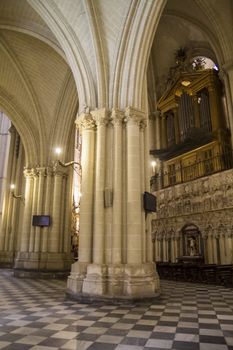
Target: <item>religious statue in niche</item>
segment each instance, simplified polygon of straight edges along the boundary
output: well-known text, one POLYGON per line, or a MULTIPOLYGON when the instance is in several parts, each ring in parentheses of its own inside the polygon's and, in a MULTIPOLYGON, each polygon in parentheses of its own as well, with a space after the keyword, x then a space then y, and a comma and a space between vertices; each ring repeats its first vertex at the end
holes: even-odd
POLYGON ((183 236, 183 256, 190 257, 200 257, 202 254, 202 241, 199 229, 198 229, 195 225, 191 224, 183 228, 182 232, 183 236))
POLYGON ((188 238, 188 250, 189 256, 193 256, 198 255, 197 253, 198 251, 197 246, 197 242, 195 237, 193 236, 192 236, 188 238))

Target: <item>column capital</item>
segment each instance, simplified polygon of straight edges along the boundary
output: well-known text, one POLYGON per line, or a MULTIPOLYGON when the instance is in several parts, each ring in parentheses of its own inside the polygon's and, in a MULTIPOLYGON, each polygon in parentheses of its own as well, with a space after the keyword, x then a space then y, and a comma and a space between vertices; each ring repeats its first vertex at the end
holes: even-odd
POLYGON ((143 131, 147 126, 147 121, 148 120, 144 119, 140 122, 139 127, 140 125, 140 130, 143 131))
POLYGON ((55 175, 53 176, 60 177, 67 177, 68 175, 68 170, 66 169, 64 170, 63 168, 62 170, 58 168, 54 168, 53 174, 55 175))
POLYGON ((37 174, 36 168, 25 168, 23 172, 25 177, 28 178, 34 178, 37 174))
POLYGON ((96 125, 92 115, 89 113, 81 113, 77 118, 75 122, 77 128, 86 129, 84 130, 94 129, 96 125))
POLYGON ((47 170, 47 168, 45 167, 36 167, 36 169, 37 175, 42 176, 46 176, 47 170))
POLYGON ((12 123, 9 129, 8 128, 9 133, 13 134, 14 132, 16 135, 17 131, 13 124, 12 123))
POLYGON ((98 109, 91 111, 91 115, 97 126, 105 126, 109 121, 109 116, 110 112, 105 108, 100 108, 102 109, 98 109))
POLYGON ((127 107, 125 110, 125 121, 129 123, 136 123, 139 127, 141 123, 144 119, 145 121, 145 112, 138 109, 136 109, 132 107, 127 107))
POLYGON ((152 113, 149 118, 151 117, 152 119, 156 119, 161 117, 161 111, 159 110, 157 110, 153 112, 152 113))
POLYGON ((124 112, 120 110, 116 109, 112 109, 111 118, 111 122, 115 125, 121 125, 124 120, 124 112))
POLYGON ((155 121, 156 120, 156 116, 154 112, 153 111, 150 115, 149 113, 149 121, 155 121))
POLYGON ((228 73, 228 72, 233 70, 233 60, 229 60, 223 64, 222 67, 224 71, 228 73))
POLYGON ((47 168, 46 166, 46 176, 52 176, 53 174, 53 167, 52 166, 48 166, 47 168))

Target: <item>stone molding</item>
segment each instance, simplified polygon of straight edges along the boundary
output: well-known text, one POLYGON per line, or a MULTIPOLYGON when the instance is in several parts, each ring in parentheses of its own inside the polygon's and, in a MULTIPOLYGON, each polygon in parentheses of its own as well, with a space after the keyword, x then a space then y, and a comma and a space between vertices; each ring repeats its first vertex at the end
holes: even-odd
POLYGON ((141 111, 141 110, 130 107, 127 107, 125 110, 125 119, 124 121, 128 124, 137 124, 138 126, 142 125, 140 124, 145 121, 145 112, 141 111))
POLYGON ((158 207, 157 215, 158 219, 185 216, 192 214, 200 214, 206 212, 215 212, 217 213, 225 209, 233 209, 233 170, 228 170, 217 174, 187 183, 179 184, 175 186, 160 190, 155 193, 157 197, 157 209, 158 207))
POLYGON ((91 111, 91 114, 97 126, 106 126, 110 119, 109 118, 109 110, 108 112, 106 108, 100 108, 102 109, 98 109, 91 111))
POLYGON ((37 172, 36 168, 25 168, 23 172, 24 176, 27 178, 33 178, 37 176, 37 172))
POLYGON ((124 112, 120 110, 116 109, 112 109, 111 117, 111 121, 114 126, 118 126, 122 125, 122 124, 124 120, 124 112))
POLYGON ((87 130, 91 130, 95 128, 96 126, 95 120, 94 120, 92 115, 89 113, 83 113, 79 115, 75 122, 77 127, 78 128, 82 130, 82 129, 87 130))

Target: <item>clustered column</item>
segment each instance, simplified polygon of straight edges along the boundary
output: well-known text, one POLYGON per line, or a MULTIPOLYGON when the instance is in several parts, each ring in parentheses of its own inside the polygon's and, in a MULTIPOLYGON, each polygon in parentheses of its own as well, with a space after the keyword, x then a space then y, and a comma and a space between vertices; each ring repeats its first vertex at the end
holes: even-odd
POLYGON ((123 159, 122 148, 123 141, 122 128, 122 124, 124 115, 121 111, 117 110, 113 110, 112 115, 112 121, 114 128, 114 152, 113 150, 114 158, 114 169, 113 182, 114 192, 113 211, 112 248, 112 264, 118 264, 122 263, 122 199, 122 181, 123 183, 122 174, 122 163, 123 159))
POLYGON ((142 263, 142 229, 141 224, 142 202, 141 179, 141 171, 142 165, 140 159, 140 125, 145 116, 127 108, 126 112, 127 122, 126 130, 127 134, 127 264, 138 264, 142 263))
POLYGON ((95 151, 95 122, 91 114, 84 113, 80 115, 77 121, 77 126, 81 129, 82 137, 82 152, 81 156, 82 174, 82 195, 80 205, 81 205, 80 216, 80 226, 79 249, 79 262, 84 263, 92 263, 92 243, 93 221, 93 211, 94 189, 94 173, 95 151))
POLYGON ((158 286, 158 280, 151 254, 146 254, 145 213, 143 207, 143 193, 146 187, 145 176, 146 159, 145 155, 146 149, 144 130, 145 124, 141 130, 142 123, 145 119, 145 114, 139 110, 129 107, 124 112, 113 109, 110 119, 112 123, 108 123, 108 114, 105 109, 96 110, 89 113, 84 113, 79 116, 77 123, 82 131, 82 153, 81 157, 82 171, 82 193, 80 209, 80 226, 79 261, 72 265, 71 274, 68 279, 68 293, 88 296, 92 295, 100 297, 106 295, 117 296, 141 296, 143 292, 149 295, 154 295, 155 290, 158 286), (106 213, 111 210, 112 222, 108 226, 109 231, 106 235, 106 213), (106 188, 106 172, 112 176, 112 188, 106 188), (107 146, 105 139, 110 130, 113 137, 112 144, 107 146), (105 254, 106 243, 111 250, 107 260, 105 254), (106 164, 110 165, 114 169, 106 169, 106 164), (112 155, 112 162, 105 163, 112 155))
POLYGON ((105 149, 106 131, 106 124, 108 121, 108 112, 104 109, 100 109, 91 113, 95 121, 96 125, 96 150, 95 173, 95 180, 94 203, 94 217, 93 240, 93 263, 98 264, 104 264, 105 260, 105 224, 104 201, 105 175, 105 171, 106 153, 105 149))
POLYGON ((33 188, 34 184, 34 178, 36 174, 34 169, 25 169, 24 171, 24 175, 26 180, 25 189, 25 205, 23 221, 23 226, 22 231, 20 248, 20 252, 28 252, 29 250, 30 234, 31 229, 32 213, 33 188))
POLYGON ((54 186, 53 197, 52 218, 53 222, 50 234, 49 245, 49 251, 55 253, 59 252, 60 243, 61 235, 61 228, 60 223, 61 219, 61 215, 62 193, 62 187, 63 177, 64 173, 58 169, 56 169, 54 175, 54 186))

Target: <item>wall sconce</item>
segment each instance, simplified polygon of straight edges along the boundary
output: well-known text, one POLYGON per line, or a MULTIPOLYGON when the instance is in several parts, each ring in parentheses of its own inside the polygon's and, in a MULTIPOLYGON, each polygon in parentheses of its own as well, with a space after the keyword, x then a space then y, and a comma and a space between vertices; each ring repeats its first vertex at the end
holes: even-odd
POLYGON ((63 150, 59 147, 56 147, 55 149, 55 153, 58 155, 60 155, 62 151, 63 150))
POLYGON ((154 160, 152 161, 151 162, 152 170, 153 174, 155 174, 156 166, 157 166, 157 162, 158 161, 154 160))
POLYGON ((190 85, 192 83, 188 80, 184 80, 180 82, 182 83, 181 84, 186 87, 190 85))
MULTIPOLYGON (((82 168, 80 163, 76 161, 72 161, 65 163, 61 161, 58 158, 55 162, 55 167, 59 165, 63 167, 66 167, 73 166, 73 170, 80 176, 81 176, 81 172, 82 168), (78 167, 78 172, 77 169, 75 167, 76 164, 78 167)), ((57 146, 54 150, 54 151, 56 155, 60 155, 62 152, 62 148, 58 147, 57 146)))
POLYGON ((14 191, 15 187, 14 183, 13 185, 12 183, 10 186, 12 196, 14 199, 18 199, 22 200, 23 204, 24 202, 24 198, 22 194, 18 195, 16 195, 14 191))
POLYGON ((80 177, 81 177, 81 172, 82 168, 80 163, 75 161, 72 161, 65 163, 59 160, 57 160, 56 165, 61 165, 59 166, 66 167, 73 166, 74 172, 75 170, 80 177), (78 171, 76 170, 75 165, 79 166, 78 167, 78 171))

